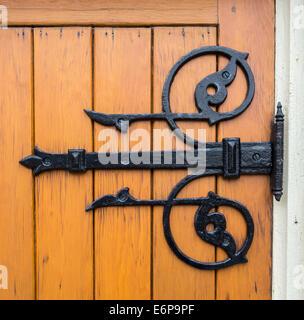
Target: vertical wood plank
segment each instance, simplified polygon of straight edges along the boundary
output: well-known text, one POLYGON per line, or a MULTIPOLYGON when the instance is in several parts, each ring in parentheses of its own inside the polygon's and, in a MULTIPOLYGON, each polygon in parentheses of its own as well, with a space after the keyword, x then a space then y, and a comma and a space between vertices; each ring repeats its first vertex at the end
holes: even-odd
MULTIPOLYGON (((251 105, 243 114, 232 120, 220 124, 218 133, 219 141, 224 137, 240 137, 242 141, 270 141, 270 124, 273 112, 274 98, 274 4, 273 0, 258 1, 254 0, 219 0, 219 19, 220 33, 219 44, 249 53, 248 62, 252 69, 255 77, 256 87, 255 97, 251 105)), ((272 198, 270 192, 269 176, 243 176, 235 181, 227 181, 219 178, 218 187, 219 195, 240 201, 249 209, 255 224, 255 234, 253 242, 247 256, 249 263, 217 271, 217 299, 271 299, 271 248, 272 226, 272 198)), ((245 77, 238 73, 238 79, 229 88, 229 96, 226 101, 221 107, 222 112, 229 110, 244 98, 246 87, 245 77)), ((232 210, 225 209, 223 212, 227 219, 227 229, 237 240, 238 246, 244 241, 245 231, 244 224, 232 210)), ((218 249, 217 258, 221 260, 225 256, 218 249)), ((219 68, 225 65, 226 61, 220 60, 219 68)))
MULTIPOLYGON (((202 271, 194 268, 179 260, 170 249, 164 237, 162 220, 163 212, 163 207, 154 207, 153 212, 154 225, 153 248, 153 283, 154 299, 215 299, 215 282, 214 271, 202 271)), ((216 28, 188 27, 184 28, 178 27, 154 28, 154 112, 161 112, 161 96, 163 87, 167 74, 180 57, 198 47, 216 44, 216 28)), ((186 64, 179 72, 175 79, 171 89, 171 106, 173 112, 197 112, 194 101, 194 93, 197 83, 206 76, 216 71, 216 58, 212 56, 205 56, 194 60, 186 64)), ((195 232, 193 225, 194 215, 197 207, 186 207, 173 208, 171 223, 172 232, 180 249, 193 258, 208 262, 213 262, 215 258, 215 251, 214 247, 202 241, 195 232)), ((174 186, 186 175, 188 171, 153 170, 153 195, 155 199, 166 199, 174 186)), ((190 184, 180 193, 178 197, 199 197, 206 196, 209 191, 215 191, 215 177, 206 177, 197 180, 190 184)), ((215 127, 210 128, 206 122, 199 123, 191 122, 180 122, 180 126, 184 129, 206 129, 206 141, 215 141, 216 135, 215 127)), ((156 122, 153 129, 160 129, 169 128, 166 122, 156 122)), ((180 142, 172 146, 180 149, 180 142)), ((155 138, 152 146, 157 149, 155 138)))
POLYGON ((1 151, 0 156, 0 186, 1 190, 0 197, 0 265, 5 266, 8 272, 8 289, 0 289, 0 299, 34 299, 34 260, 33 219, 33 190, 32 175, 30 171, 19 165, 19 160, 31 153, 32 147, 31 137, 32 115, 31 52, 31 29, 14 28, 7 30, 0 30, 0 115, 1 119, 0 138, 1 151))
MULTIPOLYGON (((150 208, 146 207, 107 208, 95 211, 95 241, 96 299, 150 299, 150 252, 151 240, 150 208)), ((135 28, 97 28, 95 34, 94 79, 95 77, 94 91, 95 111, 107 113, 148 113, 151 109, 151 100, 150 96, 151 82, 150 64, 151 60, 151 29, 135 28)), ((95 171, 95 198, 108 194, 116 194, 122 187, 129 187, 132 195, 140 199, 149 199, 151 195, 150 182, 150 170, 137 170, 95 171)), ((136 129, 146 129, 149 134, 150 128, 149 122, 131 124, 130 135, 136 129)), ((99 150, 102 145, 98 138, 103 126, 95 124, 95 151, 99 150)), ((114 129, 113 135, 117 134, 120 141, 121 135, 114 129)), ((150 146, 146 144, 142 150, 150 150, 150 146)))
MULTIPOLYGON (((85 207, 92 198, 92 173, 80 174, 72 174, 68 172, 55 172, 45 173, 36 178, 36 215, 37 237, 37 263, 38 299, 91 299, 93 295, 93 233, 92 215, 85 213, 85 207)), ((40 149, 52 152, 67 152, 68 148, 84 148, 88 151, 92 151, 92 126, 82 109, 91 107, 92 77, 91 68, 91 28, 49 28, 35 29, 34 38, 34 50, 35 112, 35 138, 36 144, 40 149)))

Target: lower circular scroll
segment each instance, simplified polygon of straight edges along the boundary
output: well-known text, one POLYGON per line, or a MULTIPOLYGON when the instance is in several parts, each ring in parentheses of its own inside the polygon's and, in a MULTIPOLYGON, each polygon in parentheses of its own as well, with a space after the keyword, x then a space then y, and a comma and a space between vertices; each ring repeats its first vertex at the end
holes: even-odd
POLYGON ((171 210, 174 205, 174 200, 183 187, 196 178, 195 176, 189 177, 189 176, 184 179, 174 188, 169 196, 166 204, 164 208, 163 223, 165 237, 168 244, 177 257, 186 263, 196 268, 206 270, 216 270, 232 266, 238 264, 248 262, 246 255, 251 245, 254 234, 254 224, 251 216, 247 208, 239 202, 218 196, 212 192, 209 192, 208 197, 200 198, 200 202, 199 207, 195 214, 194 221, 194 227, 199 237, 206 242, 223 249, 227 253, 228 258, 222 261, 209 263, 196 260, 183 253, 176 243, 172 234, 170 223, 170 218, 171 210), (245 220, 247 228, 247 235, 245 240, 241 249, 237 251, 235 242, 232 235, 226 231, 226 220, 223 214, 216 212, 209 212, 213 209, 216 209, 221 206, 226 206, 234 208, 240 212, 245 220), (208 224, 214 224, 214 230, 208 231, 206 228, 208 224))

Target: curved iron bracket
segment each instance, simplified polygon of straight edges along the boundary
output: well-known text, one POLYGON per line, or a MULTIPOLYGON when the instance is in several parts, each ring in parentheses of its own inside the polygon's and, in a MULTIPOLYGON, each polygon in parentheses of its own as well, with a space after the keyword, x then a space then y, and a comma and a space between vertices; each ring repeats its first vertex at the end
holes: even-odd
POLYGON ((250 67, 247 63, 248 53, 242 53, 229 48, 218 46, 210 46, 196 49, 179 59, 169 72, 163 88, 162 99, 162 104, 163 112, 150 114, 106 114, 88 110, 84 110, 92 120, 107 126, 114 126, 120 131, 124 131, 124 123, 129 123, 141 120, 166 120, 171 128, 185 143, 190 143, 196 147, 200 144, 195 140, 183 133, 176 123, 176 120, 208 120, 210 125, 236 117, 246 110, 250 104, 254 96, 255 86, 254 77, 250 67), (198 83, 195 90, 194 97, 196 106, 199 112, 197 113, 172 113, 170 101, 170 92, 172 84, 179 70, 188 62, 198 57, 211 54, 221 55, 230 59, 228 65, 221 70, 207 76, 198 83), (244 101, 233 111, 222 113, 214 110, 212 107, 218 107, 226 100, 227 94, 227 87, 234 81, 237 71, 237 66, 240 66, 244 73, 247 81, 247 92, 244 101), (213 87, 217 90, 213 95, 209 94, 207 90, 209 87, 213 87))
POLYGON ((246 255, 252 243, 254 232, 254 224, 251 216, 247 208, 240 203, 229 199, 220 197, 212 192, 209 192, 207 197, 179 199, 177 195, 184 187, 195 179, 215 173, 211 170, 202 175, 198 176, 188 176, 181 181, 174 187, 167 200, 140 200, 135 198, 129 194, 129 188, 123 188, 115 195, 106 195, 94 201, 91 205, 87 207, 86 211, 104 207, 127 206, 164 206, 163 221, 163 227, 166 240, 169 246, 178 258, 190 265, 199 269, 208 270, 215 270, 225 268, 236 264, 248 262, 246 255), (170 219, 172 208, 178 205, 198 205, 199 207, 195 214, 194 223, 195 230, 200 238, 208 243, 221 248, 227 253, 228 258, 222 261, 211 263, 198 261, 183 253, 176 243, 171 230, 170 219), (247 236, 241 249, 237 251, 235 241, 232 235, 226 231, 226 220, 224 215, 218 212, 211 212, 212 209, 216 209, 220 206, 222 207, 226 206, 235 208, 240 212, 245 220, 247 228, 247 236), (208 224, 214 224, 214 230, 210 231, 206 229, 208 224))

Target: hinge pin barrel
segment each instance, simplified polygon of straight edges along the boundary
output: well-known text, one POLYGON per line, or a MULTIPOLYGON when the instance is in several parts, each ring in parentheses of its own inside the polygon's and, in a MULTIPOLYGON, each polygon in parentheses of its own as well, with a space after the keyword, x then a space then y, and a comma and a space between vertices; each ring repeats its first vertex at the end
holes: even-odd
POLYGON ((279 202, 283 194, 283 167, 284 139, 284 115, 282 111, 282 106, 280 101, 277 106, 277 112, 275 116, 275 121, 273 125, 272 139, 273 153, 273 166, 271 176, 271 184, 272 192, 276 200, 279 202))

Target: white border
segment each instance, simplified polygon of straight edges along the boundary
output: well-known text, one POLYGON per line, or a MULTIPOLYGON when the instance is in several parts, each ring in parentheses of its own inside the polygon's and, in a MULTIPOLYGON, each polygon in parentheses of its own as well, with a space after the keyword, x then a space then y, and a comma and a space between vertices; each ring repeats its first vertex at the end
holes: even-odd
POLYGON ((303 19, 304 11, 304 0, 276 0, 276 69, 275 73, 276 85, 276 102, 281 101, 284 108, 286 129, 285 134, 285 154, 284 195, 280 203, 274 200, 273 221, 273 299, 304 299, 304 23, 303 19))

